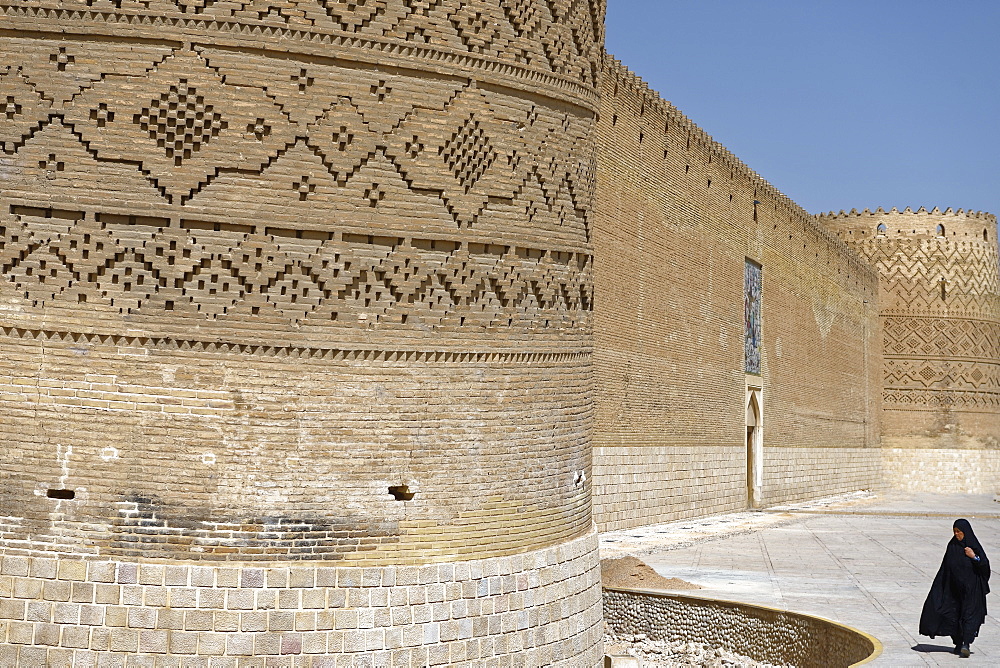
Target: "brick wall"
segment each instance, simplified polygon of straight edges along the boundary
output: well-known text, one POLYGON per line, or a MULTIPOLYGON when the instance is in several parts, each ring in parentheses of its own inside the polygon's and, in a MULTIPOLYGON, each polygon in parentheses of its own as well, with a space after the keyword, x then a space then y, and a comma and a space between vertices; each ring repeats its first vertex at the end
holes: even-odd
POLYGON ((44 330, 9 329, 0 386, 5 418, 1 431, 6 442, 19 444, 6 452, 0 498, 6 510, 0 523, 7 548, 206 560, 347 559, 404 563, 517 552, 541 543, 565 541, 590 529, 588 490, 578 476, 589 468, 588 442, 581 428, 589 423, 591 378, 581 354, 369 353, 360 356, 336 348, 262 347, 252 354, 205 342, 149 338, 142 352, 131 350, 129 337, 54 336, 44 330), (389 488, 406 485, 413 497, 396 500, 389 488), (48 498, 49 490, 71 490, 74 499, 48 498), (473 448, 470 461, 454 456, 465 447, 473 448), (454 385, 462 386, 463 398, 449 398, 454 385))
POLYGON ((957 489, 956 485, 985 492, 997 492, 994 455, 1000 442, 1000 283, 995 216, 983 212, 920 209, 835 212, 821 216, 820 221, 849 243, 880 272, 883 367, 883 445, 886 449, 887 483, 907 489, 957 489))
POLYGON ((595 509, 599 526, 610 529, 746 507, 747 500, 745 399, 748 384, 763 388, 763 484, 760 502, 803 498, 875 486, 878 481, 878 370, 877 274, 810 216, 751 170, 613 59, 606 60, 603 103, 598 132, 598 189, 595 225, 595 364, 597 384, 595 454, 595 509), (744 266, 747 258, 763 266, 761 377, 744 374, 744 266), (819 464, 826 472, 818 478, 813 469, 819 464))
MULTIPOLYGON (((313 561, 325 567, 386 569, 527 555, 522 575, 534 582, 565 545, 585 545, 572 576, 590 572, 597 559, 590 512, 593 267, 591 238, 595 124, 604 12, 600 0, 348 3, 140 2, 88 3, 34 0, 0 4, 0 406, 0 534, 7 557, 85 568, 113 560, 154 572, 147 560, 225 570, 313 561)), ((571 615, 599 604, 596 579, 581 577, 562 602, 545 609, 545 627, 507 623, 489 632, 509 643, 557 644, 559 657, 594 664, 596 613, 580 623, 571 615)), ((81 645, 88 623, 62 612, 40 631, 27 616, 4 628, 10 642, 38 645, 18 658, 32 661, 59 647, 109 651, 106 633, 81 645)), ((134 605, 146 619, 168 603, 167 584, 151 583, 134 605)), ((177 653, 190 654, 194 636, 166 626, 177 653)), ((461 650, 449 637, 432 660, 461 650)), ((360 600, 349 607, 369 616, 378 605, 360 600)), ((409 602, 393 600, 381 609, 407 613, 409 602)), ((411 622, 433 636, 431 619, 411 622)), ((458 615, 468 621, 488 616, 476 610, 458 615)), ((330 635, 326 652, 345 651, 330 635)), ((422 665, 427 655, 408 655, 407 662, 422 665)))

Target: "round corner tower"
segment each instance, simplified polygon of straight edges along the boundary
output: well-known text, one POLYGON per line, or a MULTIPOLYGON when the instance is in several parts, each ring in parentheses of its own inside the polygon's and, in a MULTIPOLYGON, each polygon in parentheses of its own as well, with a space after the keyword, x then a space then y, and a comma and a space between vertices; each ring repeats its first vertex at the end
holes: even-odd
POLYGON ((0 657, 25 664, 92 662, 100 656, 310 657, 342 653, 373 665, 425 665, 496 660, 527 664, 595 665, 600 658, 601 607, 597 543, 590 512, 592 256, 590 225, 603 0, 20 0, 0 2, 0 411, 0 529, 4 583, 0 657))
POLYGON ((883 334, 883 445, 888 484, 909 489, 994 493, 1000 474, 1000 297, 996 216, 980 212, 907 208, 822 215, 818 219, 876 267, 880 275, 880 303, 883 334))

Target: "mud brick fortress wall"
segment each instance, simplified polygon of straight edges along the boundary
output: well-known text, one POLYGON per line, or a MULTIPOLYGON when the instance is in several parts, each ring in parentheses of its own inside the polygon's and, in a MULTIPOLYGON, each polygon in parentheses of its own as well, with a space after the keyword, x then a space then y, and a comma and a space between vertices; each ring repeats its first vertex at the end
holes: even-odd
POLYGON ((907 489, 995 493, 1000 479, 1000 278, 995 216, 981 212, 919 209, 834 212, 819 217, 819 221, 855 248, 881 275, 881 326, 884 350, 882 439, 886 480, 891 485, 907 489))
POLYGON ((593 480, 595 517, 601 529, 615 529, 747 507, 748 502, 771 503, 878 486, 880 478, 879 424, 880 346, 878 323, 878 273, 808 214, 738 160, 614 59, 608 58, 599 126, 598 185, 595 224, 595 321, 596 425, 593 480), (745 374, 744 276, 747 259, 762 267, 760 375, 745 374), (747 421, 748 387, 754 392, 764 437, 748 468, 747 421))
POLYGON ((993 216, 956 212, 868 212, 816 217, 806 213, 602 51, 603 0, 0 0, 0 664, 175 663, 188 656, 227 666, 254 655, 285 664, 359 665, 596 665, 601 657, 601 599, 595 526, 612 529, 878 486, 921 486, 978 470, 985 492, 997 467, 997 251, 993 216))
POLYGON ((401 665, 457 662, 595 665, 600 657, 601 602, 590 498, 593 272, 591 207, 603 16, 601 0, 409 0, 351 1, 32 0, 0 3, 0 474, 0 662, 64 664, 120 656, 218 656, 222 666, 241 656, 342 654, 341 661, 401 665))

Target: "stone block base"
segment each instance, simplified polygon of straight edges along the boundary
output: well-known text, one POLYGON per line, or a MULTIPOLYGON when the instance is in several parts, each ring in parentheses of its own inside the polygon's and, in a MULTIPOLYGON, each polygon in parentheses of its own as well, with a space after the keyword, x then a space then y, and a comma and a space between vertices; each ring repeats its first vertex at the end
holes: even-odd
POLYGON ((652 446, 595 447, 593 457, 593 489, 594 519, 601 531, 611 531, 667 522, 686 518, 740 510, 746 507, 745 465, 743 449, 730 447, 652 446))
MULTIPOLYGON (((746 449, 741 447, 628 446, 630 447, 595 447, 593 463, 593 491, 594 517, 601 531, 611 531, 721 513, 740 511, 748 508, 746 449)), ((881 488, 881 451, 877 448, 770 448, 765 443, 763 454, 763 484, 761 505, 766 506, 827 496, 864 489, 881 488)))
POLYGON ((886 447, 884 451, 884 462, 885 480, 889 487, 906 491, 918 491, 954 494, 1000 494, 1000 449, 958 449, 886 447))
POLYGON ((596 532, 563 544, 518 555, 471 561, 414 566, 348 567, 330 564, 234 565, 211 566, 179 562, 125 561, 5 554, 0 563, 0 665, 213 666, 261 665, 386 666, 423 666, 471 662, 477 665, 542 665, 595 666, 603 659, 601 593, 596 532))
POLYGON ((830 496, 860 490, 877 490, 883 486, 881 467, 882 451, 878 448, 841 448, 831 447, 809 448, 769 448, 764 444, 764 461, 762 505, 767 506, 830 496))

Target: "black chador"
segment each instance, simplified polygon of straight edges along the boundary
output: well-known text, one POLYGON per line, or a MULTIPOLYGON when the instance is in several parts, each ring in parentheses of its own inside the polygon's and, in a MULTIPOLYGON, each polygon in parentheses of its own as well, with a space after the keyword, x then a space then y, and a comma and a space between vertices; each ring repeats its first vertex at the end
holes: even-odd
POLYGON ((966 519, 958 519, 953 525, 955 535, 948 543, 944 557, 923 607, 919 625, 919 633, 928 636, 950 636, 956 646, 956 652, 964 656, 970 655, 968 646, 975 639, 987 615, 986 595, 989 591, 990 564, 986 554, 966 519))

